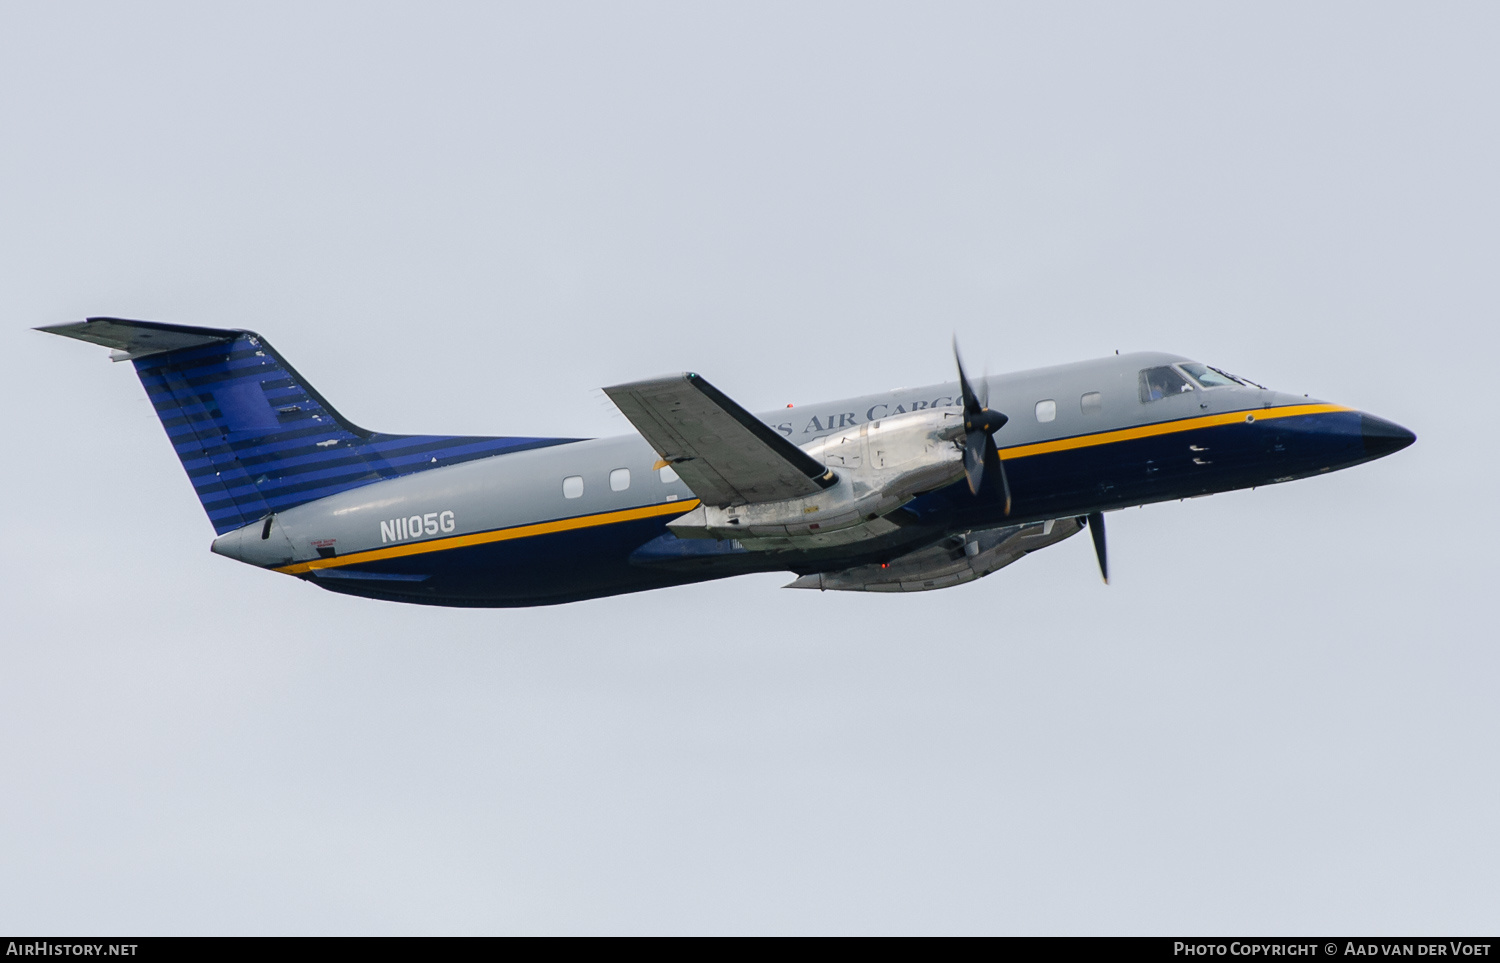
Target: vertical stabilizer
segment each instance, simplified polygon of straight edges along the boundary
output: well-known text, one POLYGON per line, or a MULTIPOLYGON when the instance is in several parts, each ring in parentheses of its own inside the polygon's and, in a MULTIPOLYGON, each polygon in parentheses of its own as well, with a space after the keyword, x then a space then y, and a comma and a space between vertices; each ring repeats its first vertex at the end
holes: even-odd
POLYGON ((131 361, 217 533, 222 534, 290 507, 388 478, 499 454, 564 443, 575 439, 383 434, 360 428, 338 414, 260 335, 249 331, 207 328, 108 318, 93 318, 81 323, 45 327, 41 330, 113 348, 112 359, 131 361))

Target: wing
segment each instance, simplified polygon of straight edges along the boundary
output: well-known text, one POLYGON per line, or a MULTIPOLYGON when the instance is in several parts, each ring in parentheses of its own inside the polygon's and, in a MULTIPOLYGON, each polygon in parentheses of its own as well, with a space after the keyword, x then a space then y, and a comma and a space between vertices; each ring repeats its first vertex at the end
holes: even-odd
POLYGON ((813 495, 836 483, 833 473, 693 372, 603 389, 658 453, 705 504, 716 506, 740 505, 813 495))
POLYGON ((952 535, 884 563, 871 564, 843 570, 804 575, 784 587, 791 588, 852 591, 915 592, 944 588, 972 581, 992 573, 1034 552, 1081 531, 1080 519, 1070 518, 1016 525, 952 535))

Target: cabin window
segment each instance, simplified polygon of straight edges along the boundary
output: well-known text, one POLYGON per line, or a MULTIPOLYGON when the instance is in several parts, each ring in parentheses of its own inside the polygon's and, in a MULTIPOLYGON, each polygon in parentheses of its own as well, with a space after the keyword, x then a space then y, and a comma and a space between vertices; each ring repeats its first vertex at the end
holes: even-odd
POLYGON ((562 489, 565 497, 571 499, 576 499, 582 496, 584 488, 584 482, 582 476, 575 475, 563 478, 562 489))
POLYGON ((609 482, 611 490, 617 492, 627 490, 630 484, 630 472, 628 468, 619 468, 611 471, 609 477, 609 482))
POLYGON ((1036 402, 1035 409, 1035 415, 1038 422, 1047 423, 1055 420, 1057 412, 1057 406, 1055 400, 1049 399, 1036 402))
POLYGON ((1097 415, 1102 413, 1102 394, 1099 392, 1090 392, 1082 395, 1080 401, 1080 406, 1082 414, 1087 415, 1097 415))
POLYGON ((1140 399, 1144 404, 1169 396, 1193 391, 1192 386, 1183 375, 1171 366, 1160 366, 1141 370, 1139 377, 1140 399))
POLYGON ((661 481, 665 484, 676 483, 680 478, 671 466, 665 466, 661 468, 659 473, 661 481))
POLYGON ((1197 363, 1186 363, 1180 367, 1204 388, 1225 387, 1242 384, 1232 377, 1211 367, 1197 363))

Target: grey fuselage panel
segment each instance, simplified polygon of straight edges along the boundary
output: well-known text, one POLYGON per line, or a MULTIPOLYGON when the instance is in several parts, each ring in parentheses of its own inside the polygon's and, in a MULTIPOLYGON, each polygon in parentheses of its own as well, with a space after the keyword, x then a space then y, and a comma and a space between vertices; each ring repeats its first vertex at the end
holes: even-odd
MULTIPOLYGON (((1277 463, 1269 434, 1214 436, 1215 451, 1205 435, 1230 414, 1247 413, 1220 423, 1255 430, 1255 411, 1334 409, 1319 402, 1253 387, 1198 389, 1148 403, 1141 401, 1138 376, 1142 369, 1189 360, 1169 353, 1136 353, 988 378, 989 407, 1010 417, 995 437, 1016 490, 1013 513, 1002 518, 994 498, 974 497, 961 485, 920 497, 902 512, 900 532, 844 552, 762 553, 750 559, 730 545, 663 564, 640 547, 668 536, 664 524, 697 504, 694 494, 681 480, 663 480, 653 448, 637 433, 498 455, 398 477, 309 502, 218 539, 215 552, 310 579, 336 591, 435 604, 510 605, 563 601, 757 570, 832 571, 891 557, 959 531, 1067 516, 1299 477, 1366 459, 1357 451, 1323 466, 1315 456, 1277 463), (1149 426, 1193 425, 1171 449, 1131 447, 1132 431, 1146 429, 1141 445, 1157 444, 1149 426), (1055 454, 1039 450, 1081 438, 1092 440, 1055 454)), ((756 414, 796 446, 899 413, 960 406, 957 383, 947 382, 756 414)))

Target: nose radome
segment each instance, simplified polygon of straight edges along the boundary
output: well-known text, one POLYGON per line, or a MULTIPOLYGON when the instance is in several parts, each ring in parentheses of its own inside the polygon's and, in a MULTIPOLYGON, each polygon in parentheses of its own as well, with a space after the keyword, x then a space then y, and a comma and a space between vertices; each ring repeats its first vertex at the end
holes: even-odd
POLYGON ((1382 457, 1411 445, 1417 439, 1414 433, 1392 422, 1367 414, 1361 414, 1361 433, 1366 454, 1372 458, 1382 457))

